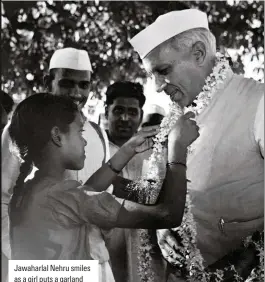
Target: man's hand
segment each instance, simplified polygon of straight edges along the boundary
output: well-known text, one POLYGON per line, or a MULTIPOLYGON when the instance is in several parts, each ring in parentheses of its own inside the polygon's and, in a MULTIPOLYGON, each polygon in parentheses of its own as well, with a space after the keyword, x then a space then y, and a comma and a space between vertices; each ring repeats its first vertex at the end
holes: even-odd
POLYGON ((158 244, 161 250, 163 257, 171 264, 182 267, 182 262, 184 259, 184 257, 180 255, 177 251, 179 247, 179 245, 173 234, 171 230, 167 229, 160 229, 156 231, 158 244))

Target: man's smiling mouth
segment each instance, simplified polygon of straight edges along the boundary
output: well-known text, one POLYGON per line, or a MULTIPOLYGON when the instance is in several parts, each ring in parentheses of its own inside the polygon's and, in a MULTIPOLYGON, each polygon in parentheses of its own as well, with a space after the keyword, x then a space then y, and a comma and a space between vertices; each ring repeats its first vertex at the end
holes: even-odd
MULTIPOLYGON (((180 89, 177 89, 173 91, 169 94, 167 95, 169 95, 171 100, 174 101, 176 100, 175 97, 176 99, 175 95, 178 93, 182 94, 181 93, 179 90, 180 89)), ((179 97, 177 100, 176 102, 179 101, 179 97)))

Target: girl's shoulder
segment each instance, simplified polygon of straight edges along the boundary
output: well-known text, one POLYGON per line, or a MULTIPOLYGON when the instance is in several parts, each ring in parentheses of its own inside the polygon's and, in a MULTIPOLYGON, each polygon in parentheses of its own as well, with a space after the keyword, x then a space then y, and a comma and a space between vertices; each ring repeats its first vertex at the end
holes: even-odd
POLYGON ((73 180, 65 180, 61 181, 55 181, 49 185, 48 190, 59 191, 65 191, 81 187, 82 186, 79 181, 73 180))
POLYGON ((81 185, 78 181, 74 180, 65 180, 61 181, 53 179, 48 177, 45 177, 41 178, 37 177, 30 180, 25 183, 25 187, 27 191, 32 191, 33 194, 38 195, 47 195, 51 193, 52 192, 57 192, 70 190, 75 189, 81 187, 81 185))

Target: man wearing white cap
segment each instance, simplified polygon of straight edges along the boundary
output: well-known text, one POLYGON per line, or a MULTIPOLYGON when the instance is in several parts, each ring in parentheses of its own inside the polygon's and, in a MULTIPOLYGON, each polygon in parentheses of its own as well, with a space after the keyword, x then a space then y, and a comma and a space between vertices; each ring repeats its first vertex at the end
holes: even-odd
POLYGON ((164 117, 166 116, 166 113, 163 107, 160 106, 155 104, 151 104, 144 109, 144 115, 142 123, 142 127, 154 125, 159 125, 164 117))
MULTIPOLYGON (((158 17, 156 21, 131 39, 130 43, 139 54, 145 68, 154 78, 158 92, 163 91, 183 107, 192 106, 200 110, 197 119, 201 129, 200 136, 194 145, 193 153, 189 156, 187 176, 191 181, 189 188, 191 193, 192 203, 192 209, 197 229, 197 244, 207 265, 211 265, 220 260, 233 250, 239 247, 243 239, 252 234, 257 230, 263 230, 264 218, 264 122, 264 92, 263 84, 235 75, 223 58, 216 53, 216 45, 215 38, 209 30, 207 16, 204 12, 194 9, 178 11, 173 11, 158 17)), ((177 263, 175 250, 177 242, 169 230, 159 230, 157 234, 159 243, 164 256, 168 261, 177 263)))
MULTIPOLYGON (((82 108, 85 104, 89 94, 92 69, 88 53, 84 50, 80 50, 72 48, 66 48, 55 51, 51 59, 49 67, 49 75, 45 79, 46 86, 50 89, 48 90, 55 95, 68 95, 82 108)), ((19 173, 20 165, 19 161, 9 150, 10 139, 8 131, 8 125, 3 131, 2 142, 2 237, 2 249, 6 256, 10 258, 9 232, 8 227, 8 205, 16 179, 19 173)), ((97 125, 91 122, 85 122, 84 131, 83 135, 87 142, 86 151, 86 158, 84 168, 80 171, 69 171, 68 178, 75 179, 81 182, 86 180, 97 170, 101 167, 102 163, 109 159, 109 154, 108 143, 106 133, 100 129, 97 125)))

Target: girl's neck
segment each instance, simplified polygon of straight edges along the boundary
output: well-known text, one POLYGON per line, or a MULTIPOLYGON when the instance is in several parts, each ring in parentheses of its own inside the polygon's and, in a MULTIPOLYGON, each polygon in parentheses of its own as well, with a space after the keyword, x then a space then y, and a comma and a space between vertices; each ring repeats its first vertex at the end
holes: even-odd
POLYGON ((65 169, 61 164, 57 162, 44 161, 37 165, 39 170, 38 174, 42 176, 43 177, 47 177, 60 181, 64 180, 65 170, 65 169))

